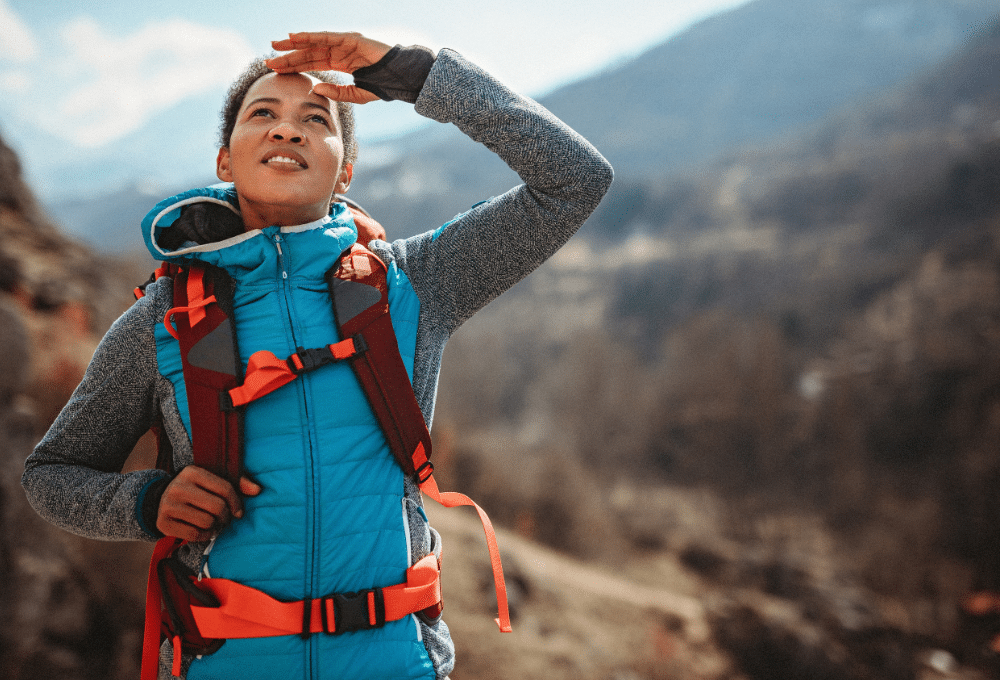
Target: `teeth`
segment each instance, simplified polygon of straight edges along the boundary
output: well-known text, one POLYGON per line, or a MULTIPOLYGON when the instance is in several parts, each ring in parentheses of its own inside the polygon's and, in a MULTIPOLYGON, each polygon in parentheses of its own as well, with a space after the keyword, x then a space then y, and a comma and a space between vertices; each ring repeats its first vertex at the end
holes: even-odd
POLYGON ((267 163, 278 162, 285 163, 289 163, 297 165, 301 167, 300 163, 291 158, 283 156, 277 156, 270 158, 266 161, 267 163))

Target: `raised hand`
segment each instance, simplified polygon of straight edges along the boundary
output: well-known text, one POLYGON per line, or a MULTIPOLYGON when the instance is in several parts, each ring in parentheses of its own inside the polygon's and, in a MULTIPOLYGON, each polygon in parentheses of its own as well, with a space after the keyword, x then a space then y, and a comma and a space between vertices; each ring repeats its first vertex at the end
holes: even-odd
MULTIPOLYGON (((164 535, 177 537, 190 541, 206 541, 236 518, 243 517, 243 506, 241 497, 228 481, 200 467, 189 465, 181 470, 167 486, 161 498, 157 517, 156 526, 164 535)), ((242 476, 239 483, 240 491, 243 495, 254 496, 261 492, 261 487, 247 478, 242 476)))
MULTIPOLYGON (((325 71, 329 70, 350 73, 377 62, 391 49, 389 45, 366 37, 358 33, 318 32, 291 33, 287 39, 272 42, 272 47, 279 51, 293 50, 287 54, 266 60, 267 66, 279 73, 289 73, 309 71, 325 71)), ((362 104, 378 100, 376 95, 354 85, 340 85, 317 82, 313 91, 332 100, 362 104)))

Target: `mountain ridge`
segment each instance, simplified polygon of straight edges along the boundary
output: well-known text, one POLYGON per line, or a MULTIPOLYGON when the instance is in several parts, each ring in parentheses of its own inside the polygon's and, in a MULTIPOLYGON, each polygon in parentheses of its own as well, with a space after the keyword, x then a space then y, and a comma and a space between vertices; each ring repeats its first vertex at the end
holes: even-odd
MULTIPOLYGON (((667 176, 688 171, 745 145, 778 145, 782 137, 878 92, 900 86, 962 45, 993 12, 976 0, 882 2, 878 0, 839 0, 818 5, 787 0, 759 0, 702 21, 641 55, 541 97, 539 101, 589 139, 614 164, 619 180, 667 176), (672 97, 671 92, 685 92, 684 98, 672 97)), ((384 224, 393 239, 434 228, 480 200, 503 192, 521 180, 487 149, 473 143, 452 126, 437 126, 372 146, 373 162, 368 165, 363 147, 350 194, 384 224)), ((128 186, 109 197, 72 200, 47 206, 73 233, 96 240, 95 247, 122 250, 141 249, 136 226, 154 201, 141 198, 128 186)), ((608 200, 622 200, 617 185, 608 200)))

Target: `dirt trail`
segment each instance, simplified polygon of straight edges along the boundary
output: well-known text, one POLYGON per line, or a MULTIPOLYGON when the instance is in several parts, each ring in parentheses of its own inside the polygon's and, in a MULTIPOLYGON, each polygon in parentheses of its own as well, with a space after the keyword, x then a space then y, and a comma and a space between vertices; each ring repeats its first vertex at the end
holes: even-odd
MULTIPOLYGON (((516 568, 523 572, 534 584, 558 586, 644 610, 652 610, 679 618, 685 623, 685 636, 692 642, 704 642, 711 636, 704 606, 699 600, 673 591, 647 586, 612 574, 601 568, 586 564, 503 529, 497 528, 498 541, 504 556, 511 555, 516 562, 516 568)), ((446 552, 449 537, 461 537, 478 541, 485 547, 482 529, 475 515, 459 510, 445 510, 428 501, 427 512, 432 525, 445 537, 446 552)), ((445 560, 451 560, 452 554, 448 553, 445 560)))

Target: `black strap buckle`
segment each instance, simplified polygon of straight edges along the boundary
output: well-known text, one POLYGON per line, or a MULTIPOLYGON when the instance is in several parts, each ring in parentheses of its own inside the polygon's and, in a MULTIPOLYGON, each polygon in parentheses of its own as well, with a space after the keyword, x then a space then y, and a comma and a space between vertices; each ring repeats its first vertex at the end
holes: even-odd
POLYGON ((356 355, 359 355, 368 351, 368 345, 362 333, 358 333, 350 337, 353 341, 356 355))
POLYGON ((233 403, 232 397, 227 389, 219 390, 218 397, 219 395, 219 410, 224 413, 230 413, 239 411, 240 407, 236 407, 233 403))
POLYGON ((361 591, 349 593, 336 593, 323 598, 321 604, 321 615, 324 632, 334 635, 338 635, 349 632, 379 628, 386 624, 384 596, 381 587, 361 591), (332 601, 335 620, 334 630, 330 630, 327 601, 332 601), (369 594, 373 595, 375 622, 371 623, 369 604, 369 594))
POLYGON ((414 475, 418 486, 423 484, 433 475, 434 467, 431 461, 427 460, 419 467, 415 471, 414 475))
POLYGON ((336 361, 329 348, 325 346, 321 348, 314 348, 306 349, 298 346, 293 357, 297 356, 302 365, 301 369, 297 367, 290 356, 288 363, 289 367, 293 373, 297 375, 314 370, 322 366, 336 361))

